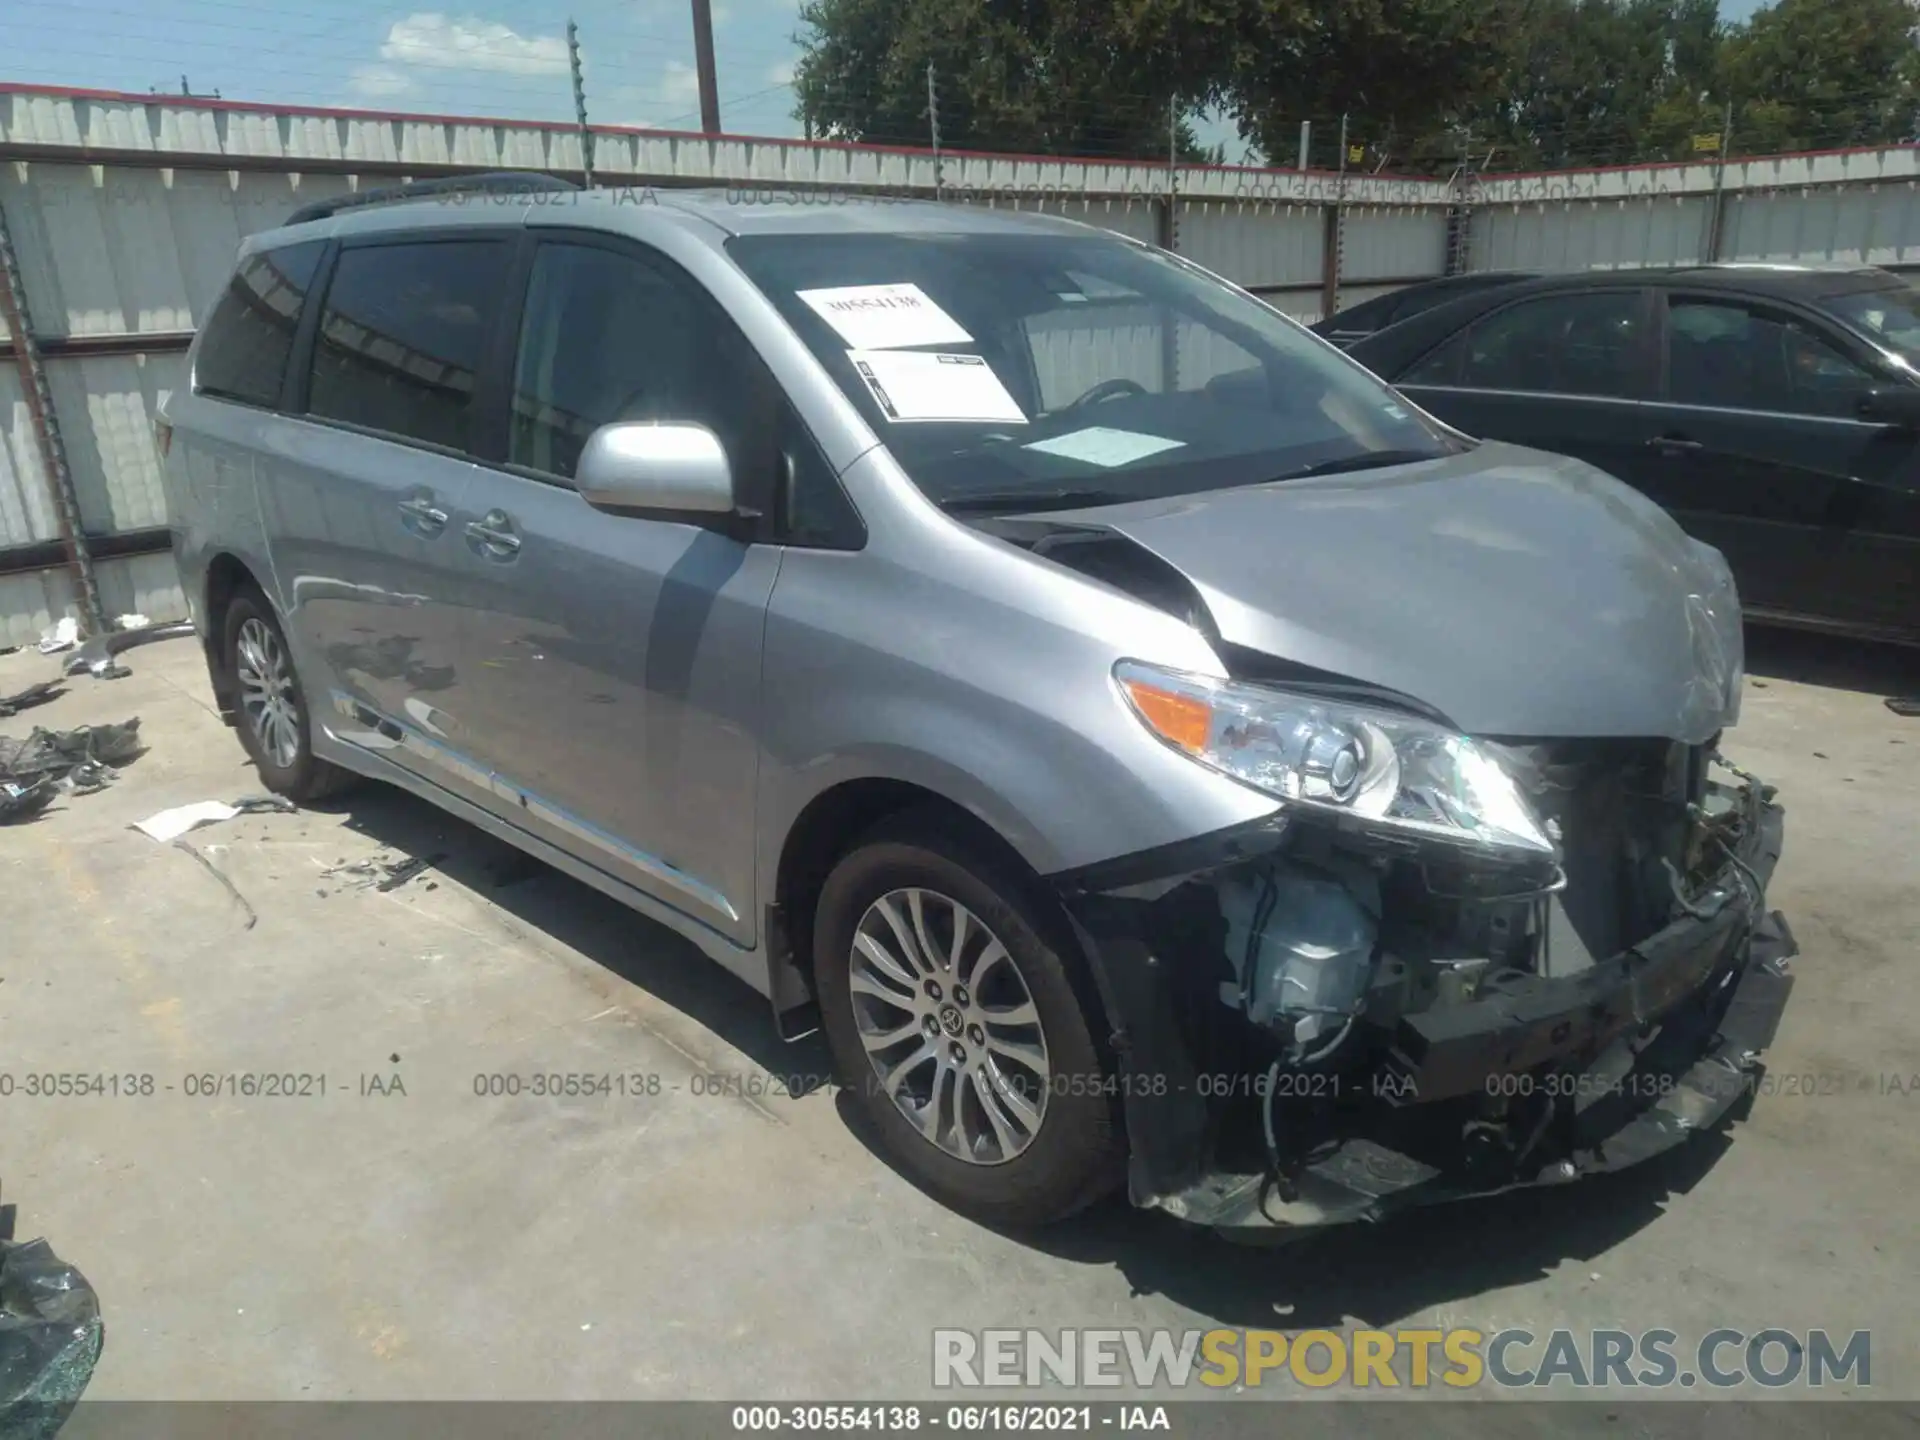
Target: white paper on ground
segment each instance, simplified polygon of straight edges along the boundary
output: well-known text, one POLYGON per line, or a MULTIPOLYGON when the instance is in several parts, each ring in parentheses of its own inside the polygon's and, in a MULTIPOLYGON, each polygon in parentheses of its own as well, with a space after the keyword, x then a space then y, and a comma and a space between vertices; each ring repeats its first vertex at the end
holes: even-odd
POLYGON ((1172 449, 1184 448, 1185 442, 1106 427, 1094 426, 1049 439, 1027 444, 1022 448, 1113 469, 1172 449))
POLYGON ((931 421, 1026 422, 1027 418, 985 359, 973 355, 854 349, 847 354, 889 420, 897 422, 931 421))
POLYGON ((51 629, 45 632, 37 647, 41 654, 55 654, 70 648, 78 643, 79 629, 77 619, 70 616, 62 619, 51 629))
POLYGON ((971 343, 972 337, 914 284, 887 284, 807 290, 795 293, 833 327, 850 347, 865 349, 887 349, 919 345, 971 343))
POLYGON ((203 801, 163 811, 135 824, 134 828, 164 844, 202 825, 220 822, 233 818, 242 812, 227 804, 216 801, 203 801))

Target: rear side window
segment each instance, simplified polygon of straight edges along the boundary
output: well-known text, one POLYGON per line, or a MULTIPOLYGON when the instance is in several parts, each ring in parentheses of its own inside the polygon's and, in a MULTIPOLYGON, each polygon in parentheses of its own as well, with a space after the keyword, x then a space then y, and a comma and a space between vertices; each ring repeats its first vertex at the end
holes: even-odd
POLYGON ((193 386, 197 393, 263 407, 277 407, 303 305, 325 246, 324 242, 314 241, 256 253, 244 261, 207 319, 194 369, 193 386))
POLYGON ((459 240, 351 247, 341 253, 322 309, 314 349, 308 410, 313 415, 457 451, 473 448, 476 378, 506 282, 510 249, 499 240, 459 240))

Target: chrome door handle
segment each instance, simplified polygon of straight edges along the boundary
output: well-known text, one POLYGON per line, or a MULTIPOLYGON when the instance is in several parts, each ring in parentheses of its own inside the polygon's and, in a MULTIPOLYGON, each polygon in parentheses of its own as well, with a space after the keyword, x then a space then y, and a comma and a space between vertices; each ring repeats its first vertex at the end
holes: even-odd
POLYGON ((1704 449, 1703 442, 1680 436, 1660 436, 1646 441, 1648 447, 1667 455, 1691 454, 1704 449))
POLYGON ((470 523, 465 527, 466 535, 483 548, 498 554, 509 555, 517 552, 521 545, 520 537, 513 532, 511 518, 499 511, 492 511, 481 520, 470 523))
POLYGON ((428 528, 436 530, 444 528, 449 518, 447 512, 436 507, 429 498, 417 497, 399 503, 398 507, 403 514, 428 528))

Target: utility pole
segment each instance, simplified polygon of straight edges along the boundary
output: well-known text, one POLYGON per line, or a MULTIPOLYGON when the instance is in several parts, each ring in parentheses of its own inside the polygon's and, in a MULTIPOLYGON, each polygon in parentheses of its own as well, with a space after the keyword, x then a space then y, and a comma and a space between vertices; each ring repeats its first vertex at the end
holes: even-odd
POLYGON ((1722 256, 1725 226, 1725 174, 1731 138, 1732 104, 1731 99, 1725 103, 1711 204, 1706 258, 1709 263, 1718 262, 1722 256))
POLYGON ((1348 160, 1348 116, 1343 113, 1340 122, 1338 168, 1334 200, 1326 210, 1323 244, 1323 319, 1337 313, 1344 237, 1344 222, 1343 209, 1346 192, 1348 160))
POLYGON ((593 135, 588 124, 581 57, 576 23, 570 18, 567 25, 567 36, 572 92, 576 113, 581 151, 584 188, 591 190, 593 186, 593 162, 594 158, 593 135))
POLYGON ((930 143, 934 166, 934 179, 935 199, 939 199, 943 181, 942 170, 936 72, 934 62, 930 59, 926 68, 927 98, 927 109, 929 124, 930 143))
POLYGON ((1300 172, 1305 172, 1309 167, 1311 131, 1312 127, 1310 120, 1303 120, 1300 125, 1297 168, 1300 172))
POLYGON ((721 133, 713 42, 710 0, 692 0, 692 16, 702 132, 712 137, 721 133))

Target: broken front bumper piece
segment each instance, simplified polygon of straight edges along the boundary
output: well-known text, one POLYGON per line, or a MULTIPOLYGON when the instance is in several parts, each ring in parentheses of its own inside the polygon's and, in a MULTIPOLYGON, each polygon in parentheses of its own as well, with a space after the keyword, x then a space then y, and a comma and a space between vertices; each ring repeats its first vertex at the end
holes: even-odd
POLYGON ((1190 897, 1209 886, 1226 894, 1236 870, 1329 851, 1324 832, 1284 817, 1056 878, 1113 1024, 1117 1101, 1124 1109, 1130 1144, 1130 1193, 1135 1204, 1247 1239, 1309 1226, 1378 1219, 1401 1208, 1554 1183, 1640 1163, 1719 1123, 1748 1092, 1793 986, 1786 964, 1798 949, 1781 915, 1765 910, 1765 891, 1782 847, 1783 815, 1769 789, 1752 783, 1730 794, 1738 826, 1721 832, 1723 864, 1687 896, 1676 889, 1670 922, 1618 954, 1565 975, 1507 972, 1467 995, 1384 1018, 1367 1014, 1339 1060, 1315 1065, 1219 1002, 1234 986, 1190 897))

